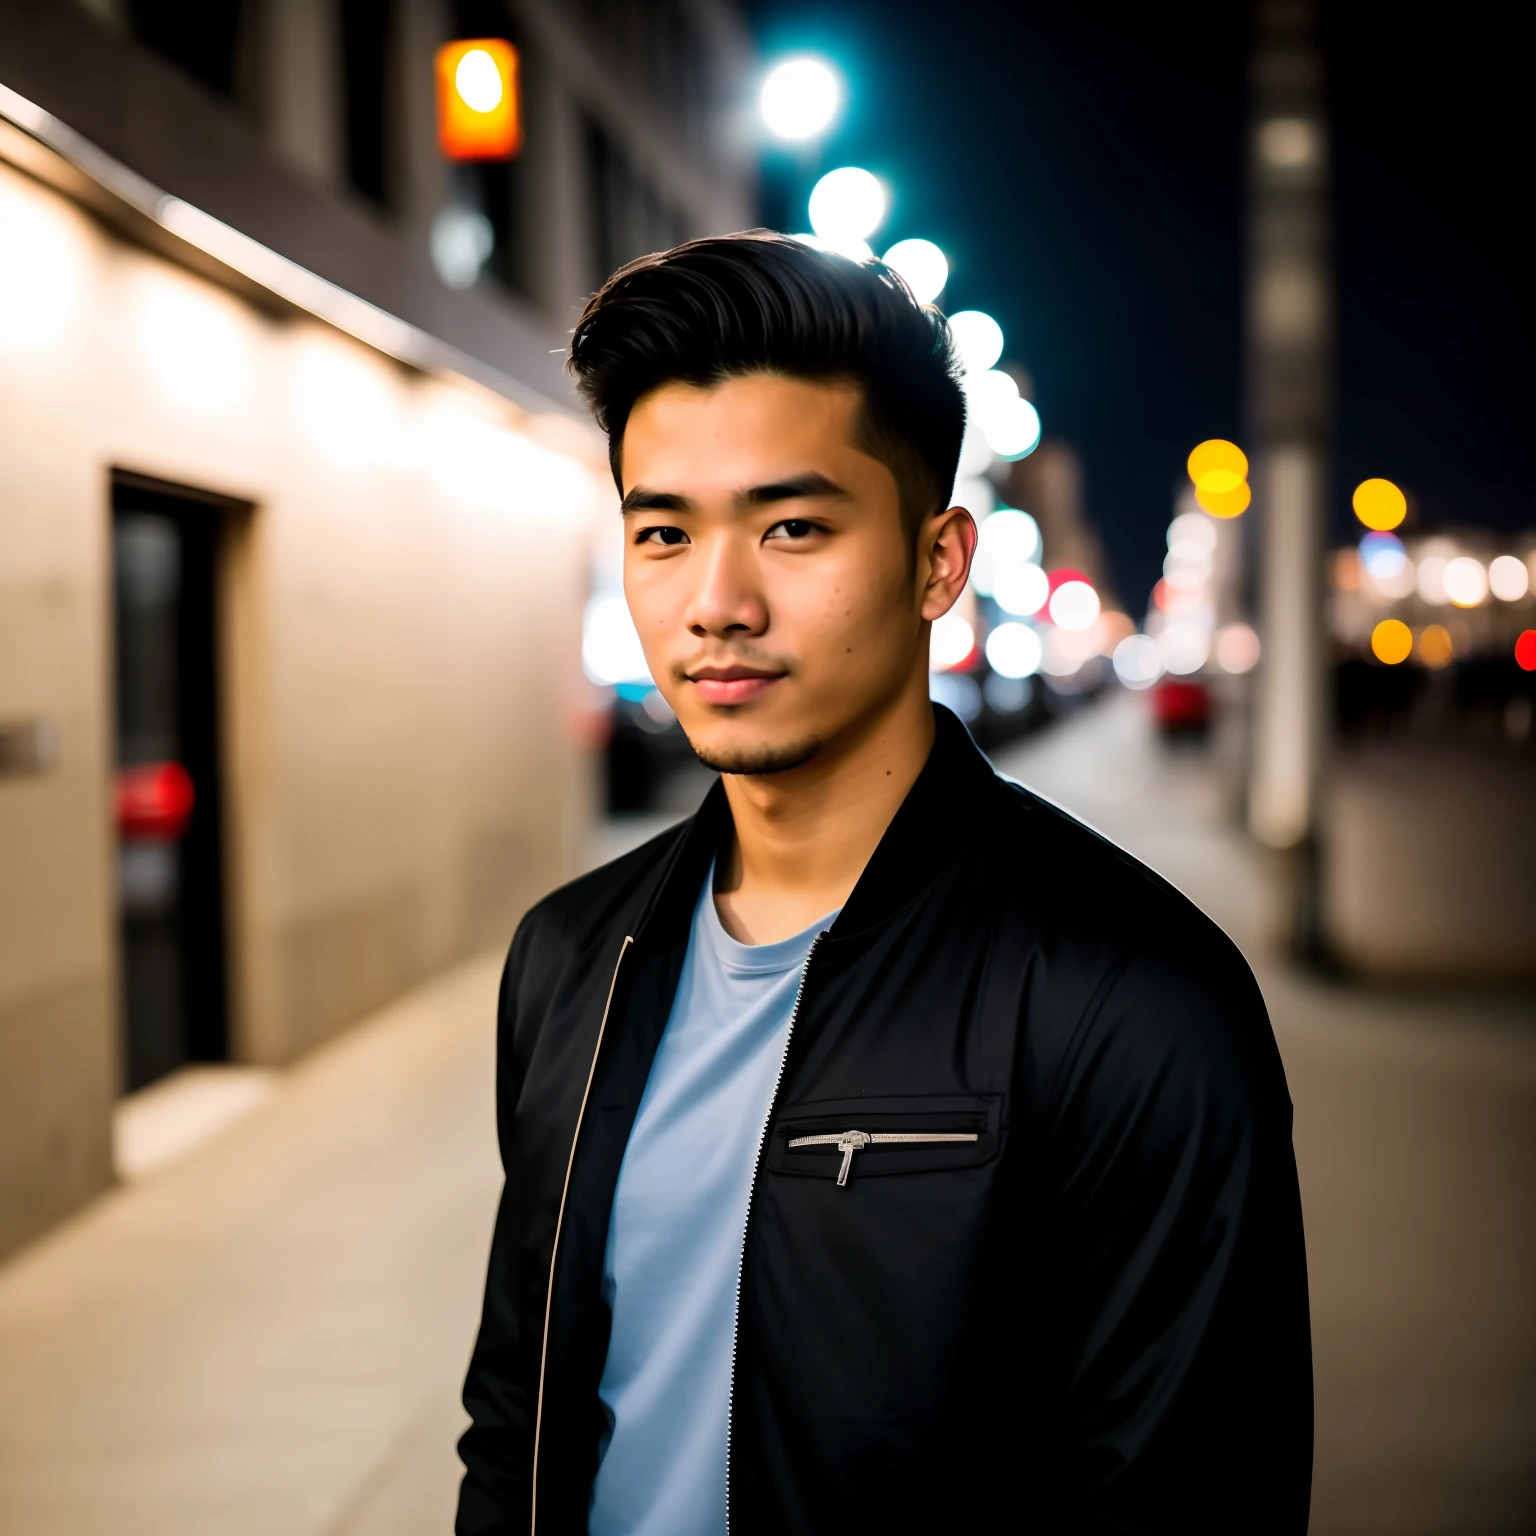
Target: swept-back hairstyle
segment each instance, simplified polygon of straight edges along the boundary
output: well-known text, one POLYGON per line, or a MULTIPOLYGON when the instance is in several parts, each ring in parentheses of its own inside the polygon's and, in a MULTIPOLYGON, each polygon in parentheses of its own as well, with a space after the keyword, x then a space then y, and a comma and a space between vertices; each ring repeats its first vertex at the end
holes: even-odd
POLYGON ((904 520, 911 529, 947 502, 955 475, 965 423, 965 407, 946 322, 936 309, 919 304, 899 277, 880 262, 858 263, 761 230, 691 241, 668 251, 642 257, 617 271, 588 303, 574 332, 568 366, 605 433, 616 483, 626 422, 637 400, 672 381, 707 387, 731 377, 763 373, 813 380, 848 380, 861 387, 863 406, 857 432, 858 445, 890 468, 897 482, 904 520))

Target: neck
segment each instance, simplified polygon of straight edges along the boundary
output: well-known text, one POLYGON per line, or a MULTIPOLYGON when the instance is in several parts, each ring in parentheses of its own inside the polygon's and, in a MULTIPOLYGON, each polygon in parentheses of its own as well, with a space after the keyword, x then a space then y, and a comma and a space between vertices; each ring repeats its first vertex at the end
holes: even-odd
POLYGON ((888 705, 848 727, 800 767, 779 774, 722 776, 736 831, 730 853, 717 870, 715 900, 724 927, 739 942, 761 944, 790 936, 844 904, 929 755, 935 729, 925 674, 888 705))

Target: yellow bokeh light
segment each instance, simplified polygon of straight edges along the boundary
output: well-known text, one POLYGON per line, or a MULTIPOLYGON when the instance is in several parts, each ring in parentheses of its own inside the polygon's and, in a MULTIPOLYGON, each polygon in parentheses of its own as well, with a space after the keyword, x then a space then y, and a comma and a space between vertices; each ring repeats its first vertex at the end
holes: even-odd
POLYGON ((1352 505, 1356 516, 1363 525, 1375 531, 1389 531, 1398 527, 1406 518, 1407 506, 1405 494, 1391 481, 1380 478, 1372 478, 1361 483, 1353 492, 1352 505))
POLYGON ((1451 635, 1445 627, 1439 624, 1429 624, 1420 634, 1418 645, 1419 659, 1428 667, 1439 670, 1450 664, 1454 655, 1454 645, 1451 635))
POLYGON ((1212 490, 1207 482, 1196 485, 1195 494, 1197 503, 1210 515, 1220 518, 1231 518, 1241 515, 1251 503, 1251 491, 1246 482, 1240 481, 1234 488, 1223 490, 1212 490))
POLYGON ((1191 452, 1187 461, 1187 471, 1196 488, 1219 494, 1236 491, 1246 479, 1248 471, 1248 460, 1237 444, 1222 439, 1210 439, 1201 443, 1191 452))
POLYGON ((1413 634, 1406 624, 1396 619, 1386 619, 1379 622, 1374 628, 1371 635, 1371 650, 1378 660, 1389 665, 1396 665, 1407 659, 1413 648, 1413 634))

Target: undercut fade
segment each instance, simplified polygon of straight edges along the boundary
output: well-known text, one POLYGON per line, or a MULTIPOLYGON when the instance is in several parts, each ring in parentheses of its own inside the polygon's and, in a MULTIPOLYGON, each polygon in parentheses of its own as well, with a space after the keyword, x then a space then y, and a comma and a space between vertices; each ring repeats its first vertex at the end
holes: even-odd
POLYGON ((863 402, 856 438, 859 447, 887 466, 896 479, 904 522, 913 533, 924 517, 948 505, 964 434, 965 405, 946 321, 937 309, 919 303, 896 272, 876 261, 858 263, 764 230, 693 241, 634 261, 617 271, 588 303, 574 331, 568 365, 608 442, 610 463, 619 490, 621 449, 627 421, 638 400, 670 382, 709 387, 730 378, 764 373, 811 381, 848 381, 860 387, 863 402))

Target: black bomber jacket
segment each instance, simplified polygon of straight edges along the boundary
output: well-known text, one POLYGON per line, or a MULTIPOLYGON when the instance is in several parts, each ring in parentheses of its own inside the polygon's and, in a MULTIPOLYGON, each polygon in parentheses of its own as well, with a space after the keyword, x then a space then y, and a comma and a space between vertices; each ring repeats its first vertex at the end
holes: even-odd
MULTIPOLYGON (((933 752, 835 922, 814 942, 757 1160, 739 1282, 729 1427, 728 1506, 732 1532, 1303 1532, 1309 1515, 1312 1391, 1305 1258, 1287 1086, 1260 992, 1235 946, 1174 888, 1057 808, 995 775, 954 716, 941 709, 933 752)), ((459 1535, 584 1532, 603 1423, 597 1395, 610 1321, 599 1283, 619 1164, 683 965, 695 901, 730 815, 718 783, 691 821, 546 897, 521 923, 499 995, 497 1101, 505 1186, 493 1237, 482 1324, 466 1381, 459 1535)))

